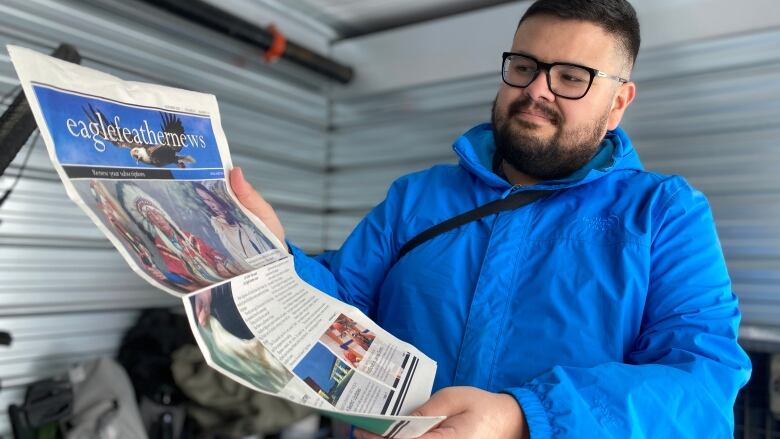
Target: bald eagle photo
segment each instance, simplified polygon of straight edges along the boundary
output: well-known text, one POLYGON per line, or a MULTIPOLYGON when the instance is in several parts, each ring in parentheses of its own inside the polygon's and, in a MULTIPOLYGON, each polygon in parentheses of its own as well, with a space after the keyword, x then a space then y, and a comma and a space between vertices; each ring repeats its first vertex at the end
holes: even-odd
POLYGON ((178 140, 186 134, 181 120, 174 114, 160 112, 161 122, 160 127, 165 140, 173 139, 173 144, 162 143, 150 130, 146 132, 149 138, 149 143, 139 142, 139 136, 123 136, 119 134, 120 130, 118 124, 114 125, 117 131, 116 135, 111 136, 107 129, 108 124, 112 123, 110 118, 90 104, 88 108, 83 108, 85 114, 99 135, 117 147, 129 149, 131 157, 138 162, 142 162, 155 167, 164 167, 170 165, 174 165, 180 168, 185 168, 186 164, 195 162, 194 157, 187 155, 177 155, 183 147, 183 142, 178 140))

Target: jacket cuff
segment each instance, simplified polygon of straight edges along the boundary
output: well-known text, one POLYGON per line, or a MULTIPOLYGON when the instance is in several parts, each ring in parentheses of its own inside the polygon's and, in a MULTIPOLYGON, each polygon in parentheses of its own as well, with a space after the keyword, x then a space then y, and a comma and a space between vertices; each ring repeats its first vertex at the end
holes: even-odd
POLYGON ((315 288, 331 296, 338 298, 338 289, 333 276, 328 270, 317 258, 306 255, 301 249, 295 246, 291 242, 287 241, 286 242, 293 258, 294 268, 299 277, 304 281, 315 288))
POLYGON ((529 429, 531 439, 545 439, 552 438, 553 430, 547 412, 544 407, 541 400, 537 394, 526 388, 518 387, 504 390, 504 392, 513 396, 521 407, 527 424, 529 429))
POLYGON ((301 249, 294 245, 289 240, 285 240, 285 242, 289 249, 291 254, 295 257, 300 256, 298 255, 305 256, 306 256, 304 252, 301 249))
POLYGON ((285 240, 290 252, 293 257, 294 265, 296 271, 301 278, 308 281, 312 276, 312 272, 316 272, 311 265, 314 264, 318 265, 320 264, 307 255, 299 248, 292 244, 289 240, 285 240))

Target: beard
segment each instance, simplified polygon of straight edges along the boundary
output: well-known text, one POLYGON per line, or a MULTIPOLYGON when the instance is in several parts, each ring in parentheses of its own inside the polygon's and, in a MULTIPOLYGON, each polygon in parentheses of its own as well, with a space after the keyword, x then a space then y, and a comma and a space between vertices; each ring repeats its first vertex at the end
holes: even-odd
POLYGON ((607 125, 609 113, 607 110, 592 126, 566 130, 563 125, 563 116, 554 109, 535 103, 527 98, 521 98, 512 103, 508 108, 506 114, 499 117, 496 111, 496 100, 494 100, 492 112, 492 128, 497 149, 493 167, 500 165, 502 159, 516 170, 537 180, 558 180, 569 176, 589 162, 599 149, 607 125), (548 117, 556 130, 554 135, 546 141, 531 131, 539 125, 523 120, 512 118, 524 110, 532 110, 548 117), (509 126, 512 121, 518 126, 514 129, 509 126))

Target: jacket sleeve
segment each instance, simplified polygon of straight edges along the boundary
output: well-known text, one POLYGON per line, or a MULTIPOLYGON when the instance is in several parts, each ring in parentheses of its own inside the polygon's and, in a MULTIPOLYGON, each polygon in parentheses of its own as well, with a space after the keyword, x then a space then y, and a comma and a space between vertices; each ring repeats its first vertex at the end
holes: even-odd
POLYGON ((661 437, 667 438, 733 437, 733 405, 738 389, 748 381, 751 369, 750 361, 736 341, 740 316, 736 297, 733 293, 709 206, 703 195, 682 182, 659 208, 652 234, 649 284, 641 329, 632 349, 621 362, 601 364, 590 367, 554 367, 521 386, 504 390, 516 398, 525 413, 532 439, 588 437, 599 438, 661 437))
POLYGON ((395 259, 399 249, 394 233, 398 229, 396 224, 405 212, 403 195, 408 177, 403 177, 391 185, 385 200, 371 210, 352 232, 338 251, 327 252, 315 257, 309 257, 298 248, 288 243, 294 258, 296 272, 305 281, 316 288, 342 301, 357 307, 365 314, 373 316, 379 289, 395 259))

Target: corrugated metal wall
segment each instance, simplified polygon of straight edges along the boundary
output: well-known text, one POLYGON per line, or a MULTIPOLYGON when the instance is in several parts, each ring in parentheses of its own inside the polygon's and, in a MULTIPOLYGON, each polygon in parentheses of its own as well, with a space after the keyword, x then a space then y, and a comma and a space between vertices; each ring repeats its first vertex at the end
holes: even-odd
MULTIPOLYGON (((84 58, 83 63, 126 79, 160 83, 217 94, 224 127, 234 153, 233 160, 276 207, 291 239, 311 252, 324 248, 324 229, 327 104, 323 81, 281 61, 270 70, 259 58, 257 51, 136 2, 5 0, 0 4, 0 44, 19 44, 48 53, 62 41, 76 45, 84 58)), ((5 411, 9 403, 22 399, 25 384, 81 359, 114 352, 124 331, 133 322, 139 308, 177 304, 176 300, 148 286, 130 270, 86 216, 68 199, 50 163, 43 142, 38 141, 21 182, 0 211, 0 330, 10 331, 15 338, 11 348, 0 347, 0 436, 9 431, 5 411)), ((4 47, 0 52, 0 96, 19 84, 4 47)), ((0 195, 14 182, 28 145, 0 180, 0 195)))
MULTIPOLYGON (((780 325, 780 129, 780 28, 718 39, 652 49, 641 53, 634 76, 638 83, 638 97, 622 124, 632 137, 648 170, 683 175, 710 197, 736 291, 741 299, 745 323, 780 325)), ((335 102, 332 162, 335 172, 330 181, 328 200, 335 213, 328 218, 327 243, 331 249, 338 246, 364 213, 381 199, 392 180, 408 172, 429 167, 432 163, 455 161, 450 144, 462 132, 477 123, 489 120, 490 107, 500 81, 497 56, 496 73, 377 95, 355 97, 335 102)))
POLYGON ((702 42, 645 53, 638 66, 637 79, 640 91, 634 107, 627 112, 625 126, 635 141, 646 167, 661 172, 682 175, 709 197, 736 293, 740 297, 744 323, 780 326, 780 123, 780 29, 776 29, 706 42, 702 42))

